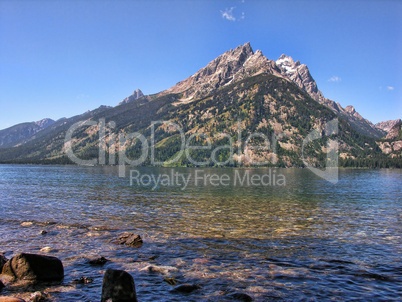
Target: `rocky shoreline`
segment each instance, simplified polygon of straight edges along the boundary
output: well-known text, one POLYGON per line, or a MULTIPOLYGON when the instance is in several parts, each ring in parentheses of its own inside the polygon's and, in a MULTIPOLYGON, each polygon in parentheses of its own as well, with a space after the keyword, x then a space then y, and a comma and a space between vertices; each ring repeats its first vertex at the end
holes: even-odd
MULTIPOLYGON (((8 259, 2 254, 0 254, 0 302, 45 302, 60 301, 47 291, 43 290, 44 286, 48 288, 56 287, 60 286, 65 277, 63 263, 59 258, 53 256, 25 253, 20 253, 8 259), (16 288, 18 288, 18 294, 14 293, 16 288), (11 295, 3 295, 5 291, 11 295)), ((99 290, 100 302, 137 302, 137 297, 134 278, 131 274, 123 270, 108 268, 103 275, 103 279, 102 286, 99 290)), ((173 277, 165 277, 163 281, 172 286, 171 292, 187 296, 196 291, 202 290, 201 284, 186 283, 182 283, 173 277)), ((113 243, 119 245, 123 245, 134 248, 140 248, 144 243, 140 235, 126 232, 111 241, 113 243)), ((231 293, 226 296, 227 300, 240 301, 254 301, 251 297, 243 293, 231 293)), ((99 256, 88 260, 88 265, 102 267, 111 260, 107 259, 103 256, 99 256)), ((169 267, 150 265, 142 269, 152 273, 160 273, 165 274, 169 272, 169 267)), ((73 284, 84 286, 93 283, 93 278, 86 276, 81 276, 80 278, 71 280, 73 284)), ((151 256, 148 260, 154 260, 151 256)))

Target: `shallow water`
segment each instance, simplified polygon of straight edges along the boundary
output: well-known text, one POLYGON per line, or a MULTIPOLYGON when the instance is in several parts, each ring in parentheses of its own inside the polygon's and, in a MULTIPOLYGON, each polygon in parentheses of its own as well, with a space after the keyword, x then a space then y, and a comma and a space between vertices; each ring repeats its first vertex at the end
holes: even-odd
MULTIPOLYGON (((136 168, 141 175, 181 173, 190 177, 190 182, 183 191, 180 185, 156 186, 152 181, 148 187, 136 182, 130 185, 129 173, 120 178, 116 167, 36 166, 0 165, 0 249, 9 258, 19 252, 41 253, 56 256, 62 260, 65 268, 65 278, 61 283, 32 287, 28 291, 43 290, 49 292, 55 301, 99 301, 103 274, 108 267, 127 270, 135 278, 138 301, 228 301, 228 295, 237 292, 248 294, 257 301, 323 301, 327 300, 346 301, 387 301, 400 299, 402 276, 402 210, 402 172, 398 170, 340 170, 339 182, 333 185, 315 176, 307 169, 276 169, 271 171, 286 178, 286 186, 234 185, 235 174, 267 175, 269 169, 203 169, 204 174, 228 175, 230 182, 216 186, 195 179, 196 168, 136 168), (137 249, 115 244, 111 241, 125 231, 139 233, 144 241, 143 247, 137 249), (202 287, 190 294, 174 293, 173 286, 163 281, 165 277, 174 277, 178 283, 197 283, 202 287), (101 255, 112 260, 103 266, 90 266, 87 259, 101 255), (73 280, 83 276, 95 279, 91 284, 74 284, 73 280), (148 272, 149 265, 160 267, 160 272, 148 272), (42 229, 49 233, 41 236, 42 229)), ((3 295, 19 295, 28 290, 18 287, 11 287, 2 291, 3 295)))

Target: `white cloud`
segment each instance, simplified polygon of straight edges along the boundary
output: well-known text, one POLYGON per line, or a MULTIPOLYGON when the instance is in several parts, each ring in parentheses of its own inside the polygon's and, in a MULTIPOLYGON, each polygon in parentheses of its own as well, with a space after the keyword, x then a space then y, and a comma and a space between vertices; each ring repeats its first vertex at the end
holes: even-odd
POLYGON ((223 18, 229 21, 236 21, 236 19, 233 14, 233 9, 234 11, 235 7, 231 7, 230 9, 226 8, 225 11, 221 11, 222 18, 223 18))
POLYGON ((340 82, 343 80, 339 77, 337 76, 333 76, 327 81, 332 82, 340 82))
POLYGON ((240 18, 242 20, 246 19, 245 18, 245 14, 243 11, 242 14, 240 18))
POLYGON ((393 86, 387 86, 387 90, 391 91, 395 89, 394 88, 393 86))

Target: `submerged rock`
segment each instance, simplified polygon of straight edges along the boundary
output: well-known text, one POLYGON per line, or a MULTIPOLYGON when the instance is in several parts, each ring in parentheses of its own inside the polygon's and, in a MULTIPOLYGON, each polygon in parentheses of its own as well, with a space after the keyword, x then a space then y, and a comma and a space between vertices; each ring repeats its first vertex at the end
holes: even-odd
POLYGON ((5 264, 2 270, 2 274, 10 276, 16 279, 22 280, 39 281, 59 281, 63 279, 64 275, 64 270, 62 262, 56 257, 39 255, 35 254, 30 254, 22 253, 15 256, 5 264))
POLYGON ((0 279, 0 292, 5 286, 0 279))
POLYGON ((196 290, 202 288, 199 285, 195 284, 182 284, 180 285, 175 287, 172 291, 180 292, 185 293, 190 293, 196 290))
POLYGON ((177 283, 176 279, 173 277, 167 277, 163 279, 165 280, 164 281, 170 285, 176 285, 177 283))
POLYGON ((29 301, 32 302, 46 302, 51 301, 48 293, 44 292, 37 291, 30 296, 29 301))
POLYGON ((124 234, 117 238, 118 239, 114 242, 117 244, 123 244, 129 246, 138 248, 142 246, 143 242, 142 237, 141 239, 140 235, 131 233, 124 233, 124 234))
POLYGON ((101 299, 101 302, 113 301, 130 302, 137 302, 134 279, 130 274, 122 270, 118 270, 108 269, 105 273, 103 280, 101 299))
POLYGON ((165 275, 178 270, 177 268, 170 266, 163 266, 149 265, 141 269, 141 271, 146 271, 150 273, 160 273, 165 274, 165 275))
POLYGON ((75 284, 89 284, 93 282, 93 278, 89 277, 82 277, 79 279, 74 279, 71 281, 75 284))
POLYGON ((227 297, 232 300, 238 301, 249 302, 253 301, 253 298, 246 294, 242 293, 234 293, 227 296, 227 297))
POLYGON ((111 261, 107 259, 102 256, 101 257, 92 259, 87 262, 91 265, 104 265, 106 262, 111 261))

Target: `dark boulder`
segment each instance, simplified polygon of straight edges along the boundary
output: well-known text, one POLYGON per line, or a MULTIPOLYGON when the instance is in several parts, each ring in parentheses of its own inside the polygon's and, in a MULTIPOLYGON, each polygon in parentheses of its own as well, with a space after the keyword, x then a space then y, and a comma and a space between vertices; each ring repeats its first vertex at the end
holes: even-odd
POLYGON ((199 285, 195 284, 182 284, 180 285, 175 287, 172 291, 177 292, 186 293, 190 293, 196 290, 202 288, 199 285))
POLYGON ((8 260, 3 254, 0 254, 0 272, 1 272, 3 267, 8 260))
POLYGON ((89 284, 93 282, 93 278, 89 277, 87 277, 83 276, 78 279, 74 279, 71 281, 75 284, 89 284))
POLYGON ((0 281, 0 292, 5 286, 1 280, 0 281))
POLYGON ((63 279, 64 275, 64 270, 62 262, 56 257, 39 255, 35 254, 30 254, 22 253, 15 256, 5 264, 2 270, 2 274, 10 276, 20 280, 43 281, 59 281, 63 279))
POLYGON ((113 241, 117 244, 123 244, 129 246, 138 248, 142 246, 143 242, 142 237, 141 239, 140 235, 131 233, 124 233, 124 234, 117 238, 117 240, 113 241))
POLYGON ((89 264, 94 266, 98 266, 103 265, 107 262, 111 260, 106 259, 105 257, 101 256, 102 257, 95 258, 88 261, 89 264))
POLYGON ((118 270, 108 269, 105 273, 103 280, 101 302, 105 302, 109 299, 113 302, 137 302, 134 279, 130 274, 122 270, 118 270))

